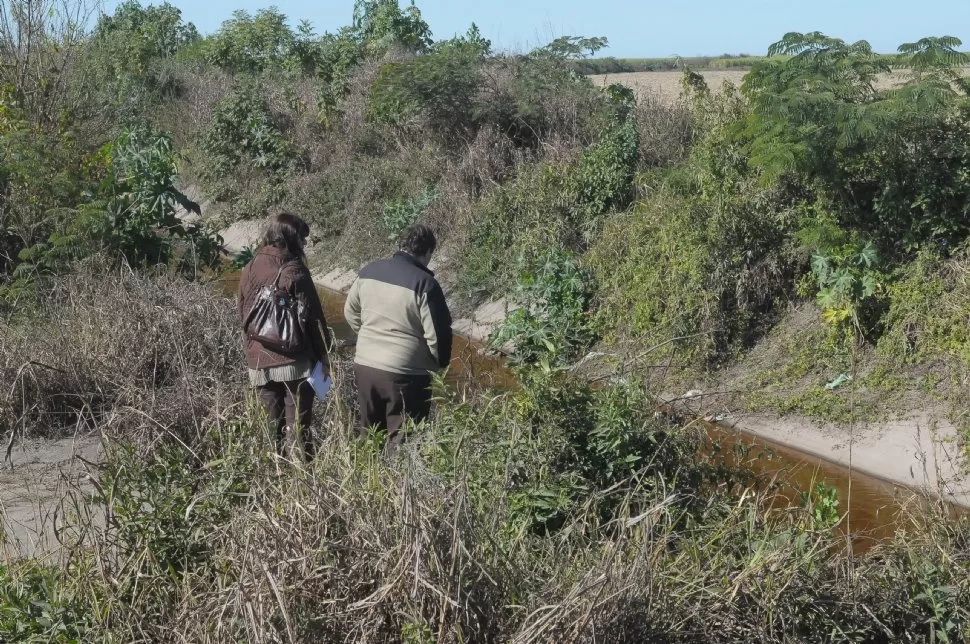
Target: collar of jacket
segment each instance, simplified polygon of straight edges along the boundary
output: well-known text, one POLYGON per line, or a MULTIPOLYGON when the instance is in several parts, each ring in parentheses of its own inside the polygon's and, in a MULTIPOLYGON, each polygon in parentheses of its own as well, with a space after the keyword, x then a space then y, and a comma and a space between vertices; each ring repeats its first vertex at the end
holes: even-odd
POLYGON ((257 255, 266 255, 276 258, 281 264, 300 259, 299 257, 292 254, 286 249, 281 249, 274 246, 262 245, 257 252, 257 255))
POLYGON ((411 255, 403 251, 396 251, 393 256, 394 259, 403 261, 412 264, 433 277, 435 273, 419 262, 411 255))

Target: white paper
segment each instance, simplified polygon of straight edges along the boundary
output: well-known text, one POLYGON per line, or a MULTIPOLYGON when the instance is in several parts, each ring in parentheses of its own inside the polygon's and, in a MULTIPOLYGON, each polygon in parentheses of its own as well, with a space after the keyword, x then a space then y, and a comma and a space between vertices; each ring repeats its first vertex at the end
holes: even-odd
POLYGON ((308 382, 315 391, 318 400, 323 401, 331 388, 332 384, 332 380, 329 375, 325 376, 322 363, 318 361, 311 372, 308 378, 308 382))

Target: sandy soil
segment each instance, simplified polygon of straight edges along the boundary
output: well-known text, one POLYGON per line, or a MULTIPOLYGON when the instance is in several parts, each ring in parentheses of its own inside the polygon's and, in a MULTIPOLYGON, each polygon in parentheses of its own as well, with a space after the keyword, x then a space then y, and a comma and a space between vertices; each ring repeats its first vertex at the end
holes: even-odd
POLYGON ((78 491, 85 493, 91 491, 92 487, 85 462, 96 463, 100 458, 100 441, 96 437, 47 441, 33 440, 25 444, 15 443, 11 453, 11 460, 0 467, 0 561, 43 553, 54 553, 61 547, 54 530, 64 537, 63 530, 75 520, 76 509, 71 493, 78 491))

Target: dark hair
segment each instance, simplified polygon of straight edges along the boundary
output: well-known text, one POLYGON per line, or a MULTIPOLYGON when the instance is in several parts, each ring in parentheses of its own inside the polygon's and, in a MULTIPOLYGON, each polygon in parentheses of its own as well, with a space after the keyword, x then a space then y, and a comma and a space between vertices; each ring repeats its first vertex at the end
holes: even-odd
POLYGON ((437 245, 437 241, 434 233, 431 228, 422 224, 415 224, 405 229, 398 237, 398 246, 400 250, 406 252, 415 257, 422 256, 434 252, 437 245))
POLYGON ((287 212, 283 212, 270 218, 270 222, 264 237, 264 245, 286 250, 296 257, 303 257, 302 241, 308 237, 310 230, 308 225, 302 218, 287 212))

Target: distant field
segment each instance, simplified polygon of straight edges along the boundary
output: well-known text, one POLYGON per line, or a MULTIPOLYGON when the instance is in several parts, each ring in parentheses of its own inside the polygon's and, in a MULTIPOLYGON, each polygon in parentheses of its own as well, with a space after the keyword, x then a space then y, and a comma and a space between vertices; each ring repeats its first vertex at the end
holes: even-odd
MULTIPOLYGON (((658 95, 670 100, 675 100, 681 93, 682 71, 659 71, 657 72, 639 72, 593 75, 589 77, 599 86, 616 83, 630 87, 639 95, 658 95)), ((729 70, 727 71, 705 71, 699 72, 713 90, 719 88, 727 81, 739 85, 747 72, 742 70, 729 70)))
MULTIPOLYGON (((769 59, 769 57, 744 54, 735 55, 726 54, 719 56, 648 58, 621 58, 609 57, 575 60, 576 69, 587 75, 644 72, 676 71, 685 66, 697 71, 749 70, 756 64, 769 59)), ((880 58, 889 65, 895 64, 899 58, 899 54, 879 54, 880 58)), ((774 60, 785 60, 787 56, 775 56, 774 60)))
MULTIPOLYGON (((680 95, 682 71, 658 71, 656 72, 634 72, 590 75, 593 82, 601 86, 612 83, 618 83, 633 88, 638 95, 657 95, 669 100, 674 100, 680 95)), ((703 76, 711 89, 719 90, 726 81, 739 86, 747 72, 746 70, 711 70, 697 72, 703 76)), ((897 71, 881 75, 877 82, 877 89, 886 89, 898 84, 905 78, 906 72, 897 71)))

